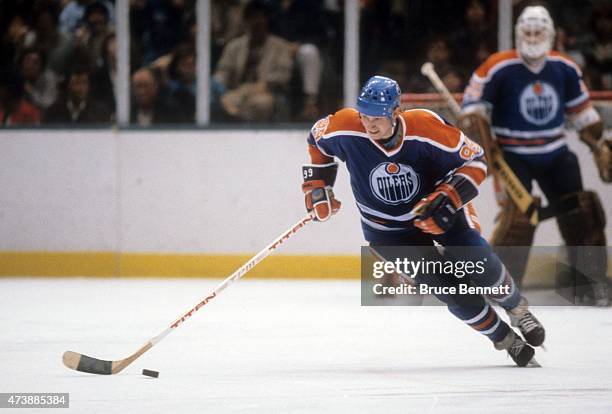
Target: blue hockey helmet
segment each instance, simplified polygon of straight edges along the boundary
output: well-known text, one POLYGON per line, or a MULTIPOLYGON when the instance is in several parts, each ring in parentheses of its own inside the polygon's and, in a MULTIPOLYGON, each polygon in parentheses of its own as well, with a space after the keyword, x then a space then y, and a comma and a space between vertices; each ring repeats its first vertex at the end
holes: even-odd
POLYGON ((357 100, 357 110, 361 113, 368 116, 379 117, 385 116, 391 120, 393 112, 400 104, 400 98, 401 92, 398 84, 395 80, 381 76, 373 76, 364 85, 357 100))

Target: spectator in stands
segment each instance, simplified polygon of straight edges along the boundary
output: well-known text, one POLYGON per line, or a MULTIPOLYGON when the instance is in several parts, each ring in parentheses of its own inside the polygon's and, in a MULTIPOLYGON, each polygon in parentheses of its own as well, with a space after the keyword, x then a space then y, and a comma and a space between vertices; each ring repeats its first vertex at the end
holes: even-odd
POLYGON ((587 65, 593 74, 594 88, 605 90, 612 90, 612 6, 609 2, 600 4, 593 10, 592 17, 592 25, 594 37, 593 42, 587 50, 587 65))
POLYGON ((146 127, 156 124, 161 124, 187 122, 190 121, 180 111, 178 105, 166 96, 160 85, 158 76, 152 68, 145 67, 136 71, 132 76, 132 85, 133 95, 131 113, 131 121, 137 125, 146 127))
MULTIPOLYGON (((369 0, 360 2, 360 40, 360 67, 361 75, 360 84, 365 83, 365 80, 378 73, 380 63, 384 59, 387 45, 393 44, 391 33, 392 31, 391 6, 390 1, 384 0, 369 0)), ((402 50, 409 45, 402 45, 402 50)))
POLYGON ((242 18, 242 6, 240 0, 211 0, 211 59, 212 67, 215 67, 221 55, 223 49, 228 42, 244 33, 244 26, 242 18))
POLYGON ((63 76, 68 67, 75 48, 75 44, 72 34, 60 32, 58 26, 58 11, 57 4, 51 1, 44 1, 36 5, 34 12, 34 28, 29 30, 24 40, 23 47, 36 47, 45 53, 46 59, 46 67, 50 69, 59 77, 63 76))
MULTIPOLYGON (((482 64, 490 55, 496 52, 497 48, 496 43, 488 39, 484 39, 477 43, 475 52, 474 53, 475 59, 478 65, 482 64)), ((460 66, 465 73, 465 65, 460 65, 460 66)))
POLYGON ((18 65, 24 83, 25 97, 40 109, 44 111, 57 99, 57 87, 58 79, 54 72, 45 68, 45 55, 40 49, 34 48, 27 48, 21 52, 18 65))
POLYGON ((443 35, 435 35, 428 44, 426 53, 426 57, 428 61, 434 64, 438 71, 441 71, 448 68, 452 66, 451 57, 451 51, 448 44, 447 38, 443 35))
MULTIPOLYGON (((443 35, 435 35, 430 38, 426 45, 425 55, 424 60, 433 63, 436 70, 441 75, 455 70, 451 61, 451 52, 449 48, 447 38, 443 35)), ((409 90, 416 93, 435 92, 430 82, 423 76, 419 73, 415 73, 410 77, 409 84, 409 90)))
MULTIPOLYGON (((181 112, 185 117, 191 121, 195 121, 196 97, 196 62, 195 49, 191 41, 178 46, 176 51, 170 54, 162 56, 148 66, 159 75, 161 85, 167 85, 168 87, 171 99, 181 108, 181 112)), ((210 90, 209 101, 210 117, 215 121, 224 122, 233 121, 223 109, 220 103, 220 98, 226 91, 225 87, 213 78, 210 81, 210 90)))
POLYGON ((0 2, 0 33, 1 37, 0 42, 0 67, 7 67, 14 64, 15 59, 19 52, 23 47, 27 35, 30 29, 25 20, 24 16, 21 15, 19 10, 13 10, 4 2, 0 2))
MULTIPOLYGON (((456 63, 461 65, 464 71, 471 72, 484 61, 482 54, 478 54, 479 48, 484 47, 490 52, 494 52, 496 50, 494 45, 497 39, 497 34, 493 25, 491 14, 482 0, 469 0, 463 16, 463 24, 450 38, 450 42, 451 49, 460 53, 460 58, 456 63)), ((490 55, 488 54, 484 56, 485 59, 490 55)))
POLYGON ((9 69, 2 69, 0 72, 0 126, 30 125, 40 123, 41 117, 40 111, 32 104, 24 98, 23 82, 18 73, 9 69))
POLYGON ((318 27, 323 26, 321 29, 322 40, 315 42, 321 54, 322 62, 322 70, 321 81, 319 89, 318 106, 319 114, 322 115, 335 112, 343 103, 344 97, 342 92, 342 88, 338 88, 338 85, 342 84, 344 73, 343 67, 344 59, 344 0, 324 0, 321 14, 314 20, 313 25, 318 27))
POLYGON ((400 90, 404 90, 409 92, 413 92, 407 87, 408 83, 408 68, 407 64, 404 59, 398 58, 393 58, 389 59, 386 59, 380 62, 380 68, 378 73, 382 76, 388 77, 395 80, 398 84, 400 86, 400 90))
MULTIPOLYGON (((95 0, 70 0, 65 5, 59 17, 59 22, 60 30, 64 33, 74 33, 77 28, 83 24, 87 6, 91 5, 95 0)), ((114 4, 107 0, 97 0, 97 2, 102 3, 107 10, 110 23, 114 21, 114 4)))
POLYGON ((64 83, 65 88, 61 96, 46 112, 44 118, 44 123, 58 123, 67 124, 76 123, 80 124, 93 123, 107 123, 111 121, 110 110, 101 103, 93 98, 90 93, 90 74, 87 68, 74 68, 67 77, 64 83))
POLYGON ((180 112, 186 115, 191 121, 195 120, 196 98, 196 59, 194 46, 190 44, 184 44, 179 46, 174 53, 168 69, 169 81, 168 87, 172 98, 179 106, 180 112))
POLYGON ((584 70, 586 59, 579 46, 577 37, 575 33, 573 33, 571 28, 557 27, 554 41, 556 50, 569 56, 580 68, 584 70))
POLYGON ((130 5, 130 23, 131 35, 135 40, 136 44, 141 48, 142 59, 144 64, 149 64, 164 55, 171 53, 179 42, 181 37, 183 24, 188 16, 186 10, 193 10, 193 1, 185 0, 131 0, 130 5))
POLYGON ((298 82, 299 86, 297 93, 292 94, 291 101, 299 103, 297 119, 311 121, 321 115, 319 108, 319 95, 323 63, 320 49, 320 45, 325 44, 326 28, 323 19, 323 0, 276 0, 277 6, 271 21, 271 32, 289 41, 295 61, 297 71, 294 75, 298 82))
MULTIPOLYGON (((439 74, 442 80, 448 89, 452 93, 462 93, 466 83, 465 75, 457 68, 452 66, 450 67, 445 67, 439 74)), ((430 92, 435 92, 432 88, 430 92)))
POLYGON ((96 66, 102 66, 102 43, 111 31, 109 24, 109 15, 108 10, 101 2, 97 1, 88 5, 85 10, 84 19, 84 24, 75 30, 75 39, 78 46, 86 48, 89 51, 96 66))
POLYGON ((248 30, 246 34, 231 41, 224 49, 213 78, 229 91, 221 97, 222 106, 228 114, 237 119, 251 121, 259 121, 288 120, 289 116, 287 105, 287 92, 293 66, 291 47, 287 41, 269 33, 269 11, 264 0, 251 0, 244 8, 244 19, 248 30))
POLYGON ((95 69, 92 76, 92 95, 110 109, 113 114, 115 113, 116 102, 115 91, 115 86, 117 69, 116 62, 116 38, 115 34, 111 32, 104 39, 102 43, 102 65, 95 69))

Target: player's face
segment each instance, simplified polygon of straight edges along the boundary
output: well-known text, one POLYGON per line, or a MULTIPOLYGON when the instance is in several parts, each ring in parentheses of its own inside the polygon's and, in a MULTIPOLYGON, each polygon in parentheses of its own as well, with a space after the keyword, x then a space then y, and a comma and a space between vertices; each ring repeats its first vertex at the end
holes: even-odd
POLYGON ((539 29, 532 29, 526 28, 521 31, 523 38, 527 44, 536 46, 546 41, 547 40, 546 31, 539 29))
POLYGON ((384 139, 390 137, 393 131, 393 126, 392 122, 389 118, 385 117, 374 117, 360 114, 360 118, 361 122, 370 138, 374 140, 379 140, 384 139))

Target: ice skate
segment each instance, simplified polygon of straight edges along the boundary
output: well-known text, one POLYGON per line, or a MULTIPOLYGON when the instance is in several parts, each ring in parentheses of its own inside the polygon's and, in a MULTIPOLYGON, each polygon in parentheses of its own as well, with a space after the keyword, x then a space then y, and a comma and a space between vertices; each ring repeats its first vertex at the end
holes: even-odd
POLYGON ((522 335, 529 344, 533 346, 541 346, 545 339, 545 330, 543 326, 528 309, 528 302, 523 296, 518 304, 515 308, 506 311, 510 317, 511 325, 514 327, 518 327, 522 335))
POLYGON ((530 346, 517 334, 511 329, 502 341, 493 343, 496 350, 506 350, 508 354, 519 367, 524 367, 530 364, 538 366, 540 365, 533 358, 535 350, 530 346))

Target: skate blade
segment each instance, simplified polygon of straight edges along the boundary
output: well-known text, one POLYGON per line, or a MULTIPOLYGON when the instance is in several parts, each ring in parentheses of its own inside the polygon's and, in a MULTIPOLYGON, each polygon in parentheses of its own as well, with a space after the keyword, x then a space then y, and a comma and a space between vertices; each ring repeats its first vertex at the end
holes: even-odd
POLYGON ((539 363, 535 358, 533 358, 528 362, 527 367, 537 368, 541 368, 542 367, 539 363))

